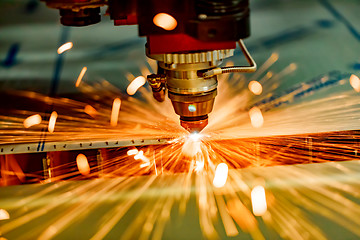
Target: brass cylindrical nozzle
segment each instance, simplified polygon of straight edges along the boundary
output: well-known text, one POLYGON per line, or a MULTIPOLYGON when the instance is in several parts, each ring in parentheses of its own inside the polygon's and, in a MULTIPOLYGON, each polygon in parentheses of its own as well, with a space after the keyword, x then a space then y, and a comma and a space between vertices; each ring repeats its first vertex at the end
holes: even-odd
POLYGON ((149 75, 148 80, 154 94, 155 99, 163 100, 162 92, 158 92, 163 88, 166 88, 176 114, 180 116, 180 125, 190 132, 200 132, 208 123, 208 114, 212 111, 217 91, 217 87, 218 83, 216 75, 208 77, 203 77, 204 73, 215 67, 219 66, 224 58, 231 56, 233 53, 233 49, 225 49, 223 50, 217 50, 201 52, 185 53, 159 54, 152 54, 146 53, 149 57, 158 61, 158 74, 149 75))
POLYGON ((176 114, 180 115, 180 123, 184 128, 190 132, 200 132, 208 123, 208 114, 212 111, 215 98, 217 94, 217 89, 207 92, 200 93, 194 94, 176 94, 169 91, 169 97, 171 100, 176 114))

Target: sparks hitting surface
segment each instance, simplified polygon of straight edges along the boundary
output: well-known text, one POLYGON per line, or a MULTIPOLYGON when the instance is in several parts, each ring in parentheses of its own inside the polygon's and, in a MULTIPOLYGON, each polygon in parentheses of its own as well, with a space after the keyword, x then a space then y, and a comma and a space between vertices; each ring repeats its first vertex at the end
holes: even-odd
POLYGON ((360 236, 359 225, 360 208, 354 199, 357 195, 356 172, 360 170, 358 161, 342 164, 336 162, 310 165, 272 166, 314 162, 320 163, 339 159, 338 152, 344 153, 340 160, 352 160, 357 157, 358 146, 350 146, 345 142, 338 141, 336 150, 318 154, 318 149, 331 148, 333 143, 324 143, 321 135, 292 135, 286 138, 273 135, 324 132, 332 130, 341 121, 352 127, 358 121, 357 100, 353 98, 357 92, 356 78, 347 74, 330 73, 310 81, 272 98, 268 98, 272 85, 297 69, 295 64, 291 64, 279 73, 270 74, 266 71, 279 57, 273 54, 261 69, 263 74, 254 75, 263 88, 260 95, 255 95, 246 88, 247 84, 242 75, 233 75, 228 85, 224 78, 220 80, 220 92, 208 125, 201 133, 189 134, 181 128, 169 102, 160 105, 152 100, 152 96, 143 86, 143 78, 132 78, 128 94, 140 93, 146 102, 123 94, 104 80, 95 88, 83 81, 79 86, 91 101, 85 102, 63 98, 50 98, 39 94, 19 92, 12 94, 17 98, 33 100, 35 106, 52 105, 57 114, 52 118, 34 108, 24 109, 13 109, 9 114, 0 116, 4 132, 0 139, 2 144, 11 143, 15 135, 17 142, 59 141, 66 137, 71 140, 126 138, 142 138, 146 136, 173 138, 167 145, 133 147, 128 149, 103 151, 99 154, 79 153, 74 161, 54 167, 49 165, 46 180, 40 173, 27 176, 11 155, 1 156, 1 183, 6 186, 9 179, 31 177, 43 185, 34 185, 36 190, 24 194, 20 201, 6 201, 6 197, 0 197, 3 220, 1 232, 4 236, 46 239, 64 236, 74 226, 87 226, 82 220, 93 214, 98 214, 88 231, 83 233, 85 238, 92 239, 112 238, 120 235, 125 239, 155 239, 168 238, 174 215, 186 216, 197 209, 190 218, 200 226, 201 233, 194 237, 212 239, 248 233, 254 240, 267 238, 265 227, 283 238, 302 239, 305 233, 311 238, 324 240, 328 237, 302 209, 318 214, 332 223, 345 229, 355 236, 360 236), (334 94, 306 103, 299 101, 305 95, 315 94, 321 88, 346 85, 350 87, 340 95, 334 94), (75 180, 84 178, 93 180, 76 182, 68 181, 51 184, 44 184, 70 178, 75 180), (29 230, 28 225, 37 220, 48 223, 29 230), (330 177, 330 173, 337 174, 345 179, 330 177), (49 127, 49 134, 44 137, 43 131, 49 127), (233 87, 230 82, 235 86, 244 87, 242 91, 233 87), (68 170, 59 175, 59 169, 68 170), (342 119, 334 118, 341 113, 342 119), (126 226, 125 230, 118 226, 126 226))

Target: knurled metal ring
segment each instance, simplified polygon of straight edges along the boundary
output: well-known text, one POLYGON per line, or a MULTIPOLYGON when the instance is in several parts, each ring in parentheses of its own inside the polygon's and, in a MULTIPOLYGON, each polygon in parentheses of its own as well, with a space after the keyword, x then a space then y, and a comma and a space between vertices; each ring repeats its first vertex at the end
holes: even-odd
POLYGON ((230 49, 216 50, 200 52, 192 53, 177 53, 155 54, 149 54, 148 49, 146 49, 146 54, 148 57, 158 61, 163 62, 167 64, 191 64, 198 63, 213 62, 220 61, 226 58, 233 56, 234 52, 234 49, 230 49))

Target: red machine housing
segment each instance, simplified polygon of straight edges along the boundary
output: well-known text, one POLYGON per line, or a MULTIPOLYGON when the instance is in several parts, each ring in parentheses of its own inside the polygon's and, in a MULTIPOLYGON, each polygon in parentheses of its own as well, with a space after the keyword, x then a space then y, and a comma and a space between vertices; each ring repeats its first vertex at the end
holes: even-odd
POLYGON ((181 33, 178 34, 174 34, 154 35, 147 36, 147 42, 150 54, 156 54, 171 53, 182 52, 201 51, 205 51, 227 49, 236 49, 236 42, 231 41, 227 42, 206 42, 198 40, 188 35, 181 33))

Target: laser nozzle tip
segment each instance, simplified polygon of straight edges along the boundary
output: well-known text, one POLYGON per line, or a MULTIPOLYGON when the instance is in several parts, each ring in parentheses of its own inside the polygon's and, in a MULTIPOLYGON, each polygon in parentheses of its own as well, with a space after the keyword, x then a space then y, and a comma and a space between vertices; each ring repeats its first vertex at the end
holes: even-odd
POLYGON ((180 123, 182 127, 186 129, 187 131, 191 133, 196 133, 194 132, 200 133, 208 124, 208 119, 206 115, 206 118, 197 120, 192 120, 180 119, 180 123))

